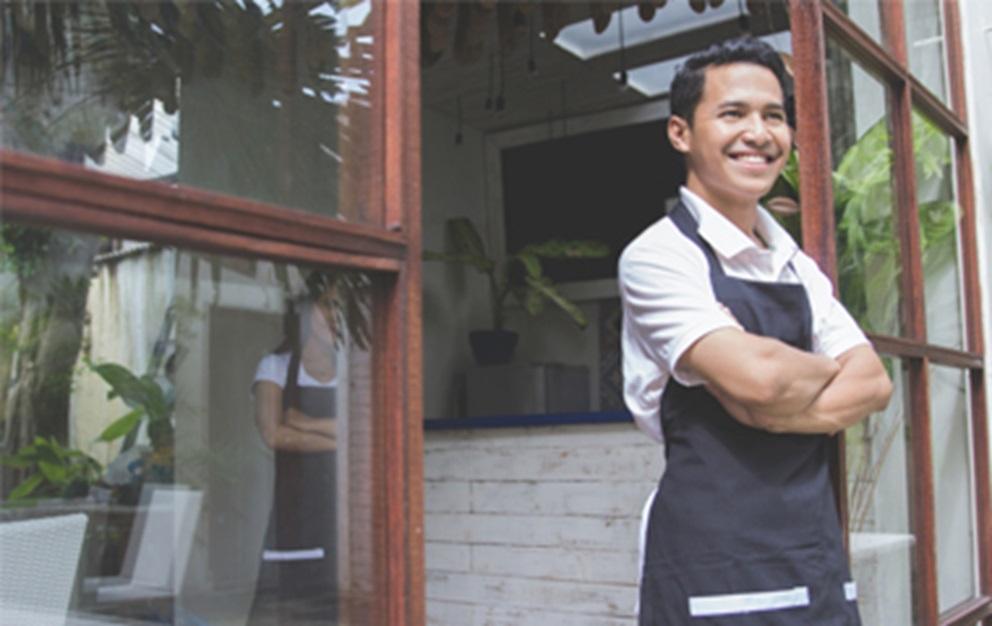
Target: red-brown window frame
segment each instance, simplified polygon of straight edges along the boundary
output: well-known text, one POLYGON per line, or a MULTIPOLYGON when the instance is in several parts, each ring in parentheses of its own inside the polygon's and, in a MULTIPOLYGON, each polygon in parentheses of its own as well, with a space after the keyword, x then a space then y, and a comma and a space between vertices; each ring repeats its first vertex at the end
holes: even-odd
MULTIPOLYGON (((893 134, 893 182, 897 208, 896 222, 904 268, 902 279, 904 337, 871 336, 880 353, 901 358, 907 367, 910 392, 908 402, 914 464, 911 492, 913 530, 916 535, 914 595, 918 619, 927 625, 964 626, 982 620, 985 626, 992 624, 992 519, 983 342, 974 195, 965 100, 958 0, 943 0, 944 31, 952 108, 947 107, 909 72, 902 2, 880 1, 884 49, 829 0, 789 0, 798 107, 798 142, 803 148, 801 170, 803 248, 836 280, 836 256, 831 179, 822 173, 832 171, 825 58, 827 36, 841 44, 844 50, 883 81, 887 89, 893 134), (928 368, 932 362, 968 370, 970 387, 979 568, 979 594, 974 598, 939 615, 938 611, 934 495, 929 407, 928 368), (954 140, 958 202, 961 208, 961 250, 966 318, 966 351, 927 344, 911 123, 914 106, 954 140)), ((846 525, 846 486, 842 440, 838 438, 835 478, 840 508, 846 525)))
POLYGON ((284 207, 191 188, 127 179, 84 169, 80 166, 0 148, 0 210, 5 221, 75 229, 230 255, 260 257, 285 262, 339 266, 373 272, 380 277, 375 295, 376 339, 373 346, 375 435, 373 445, 374 471, 375 567, 378 579, 372 619, 374 624, 419 625, 425 622, 423 560, 421 333, 421 271, 420 108, 408 104, 420 102, 419 45, 419 3, 376 0, 374 40, 380 43, 378 98, 373 104, 369 141, 376 145, 372 180, 383 180, 383 190, 371 189, 370 224, 355 224, 284 207))

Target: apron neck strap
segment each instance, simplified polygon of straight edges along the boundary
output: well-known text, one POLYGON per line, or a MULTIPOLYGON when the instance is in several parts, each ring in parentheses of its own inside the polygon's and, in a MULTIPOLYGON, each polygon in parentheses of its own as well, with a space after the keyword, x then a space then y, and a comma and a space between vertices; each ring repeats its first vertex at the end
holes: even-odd
POLYGON ((706 257, 709 264, 711 275, 724 276, 724 270, 714 250, 698 233, 698 223, 681 199, 679 200, 668 215, 683 234, 700 248, 706 257))

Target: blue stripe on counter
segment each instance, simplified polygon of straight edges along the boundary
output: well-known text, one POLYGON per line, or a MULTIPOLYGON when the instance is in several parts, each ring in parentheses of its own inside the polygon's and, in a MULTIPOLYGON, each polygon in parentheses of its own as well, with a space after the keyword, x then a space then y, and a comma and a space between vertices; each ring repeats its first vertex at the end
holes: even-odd
POLYGON ((424 421, 424 430, 439 430, 538 427, 568 425, 591 424, 624 423, 632 422, 632 415, 624 409, 619 411, 587 412, 548 414, 516 415, 469 417, 434 419, 428 419, 424 421))

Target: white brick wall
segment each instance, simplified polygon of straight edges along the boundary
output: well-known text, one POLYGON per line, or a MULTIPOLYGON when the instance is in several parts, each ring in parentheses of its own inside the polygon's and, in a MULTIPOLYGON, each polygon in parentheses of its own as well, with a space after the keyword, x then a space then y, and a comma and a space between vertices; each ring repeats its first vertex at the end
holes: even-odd
POLYGON ((441 626, 632 626, 637 584, 639 515, 645 499, 656 483, 662 467, 661 449, 627 423, 602 425, 446 431, 427 431, 425 443, 425 519, 428 625, 441 626))

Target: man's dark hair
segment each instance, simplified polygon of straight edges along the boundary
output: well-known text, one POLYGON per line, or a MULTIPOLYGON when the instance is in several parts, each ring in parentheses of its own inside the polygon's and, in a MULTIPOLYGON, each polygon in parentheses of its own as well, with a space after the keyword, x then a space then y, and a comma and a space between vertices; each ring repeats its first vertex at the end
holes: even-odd
POLYGON ((778 52, 767 43, 748 35, 717 43, 691 56, 678 70, 671 84, 670 93, 671 113, 683 118, 691 125, 694 112, 702 96, 704 85, 706 68, 716 66, 740 62, 752 63, 769 69, 776 77, 782 89, 786 111, 790 126, 794 126, 794 116, 791 80, 786 71, 785 66, 778 52))

